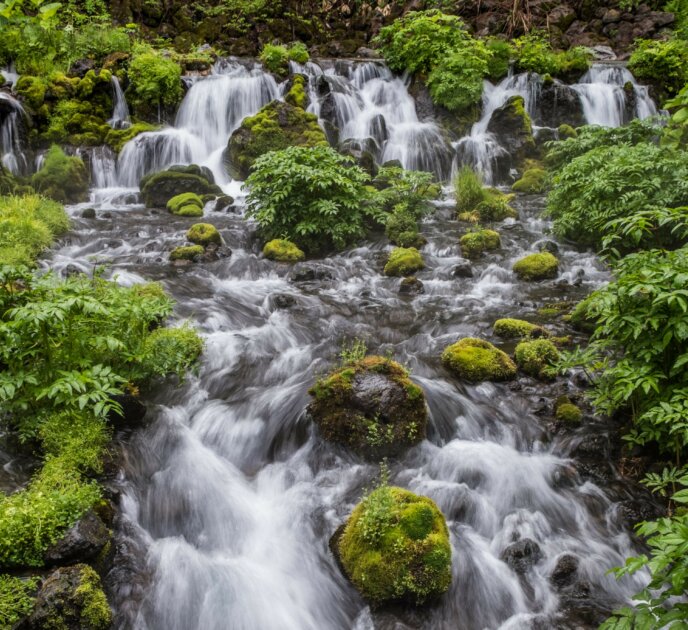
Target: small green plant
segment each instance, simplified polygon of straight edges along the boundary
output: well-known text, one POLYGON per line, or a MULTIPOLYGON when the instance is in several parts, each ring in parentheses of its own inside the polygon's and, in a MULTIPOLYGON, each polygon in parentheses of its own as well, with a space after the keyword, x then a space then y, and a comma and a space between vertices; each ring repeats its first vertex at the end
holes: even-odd
POLYGON ((349 343, 344 343, 340 355, 339 354, 342 367, 354 364, 364 359, 367 353, 367 345, 364 339, 357 338, 349 343))
POLYGON ((34 595, 38 587, 38 578, 20 578, 7 575, 0 575, 0 628, 7 629, 12 628, 32 610, 34 601, 34 595))

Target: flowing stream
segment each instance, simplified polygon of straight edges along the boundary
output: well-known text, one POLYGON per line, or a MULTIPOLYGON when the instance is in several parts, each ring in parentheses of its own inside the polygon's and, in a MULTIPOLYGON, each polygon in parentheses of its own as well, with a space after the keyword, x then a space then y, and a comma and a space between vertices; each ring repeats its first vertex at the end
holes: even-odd
MULTIPOLYGON (((149 427, 124 436, 116 565, 107 581, 117 613, 117 628, 139 630, 296 630, 589 628, 644 585, 644 573, 617 581, 606 573, 635 551, 621 508, 633 495, 594 445, 607 442, 608 424, 590 416, 578 431, 557 432, 548 422, 554 397, 563 390, 577 391, 578 379, 548 385, 524 379, 508 384, 466 385, 445 371, 438 360, 443 348, 463 336, 491 337, 492 322, 507 315, 538 321, 537 308, 553 302, 579 299, 608 278, 594 255, 559 245, 561 271, 556 281, 531 284, 518 281, 510 269, 515 260, 536 249, 546 236, 542 196, 518 197, 519 218, 501 224, 502 249, 472 265, 473 278, 455 275, 462 260, 457 240, 465 228, 455 220, 452 198, 437 203, 437 211, 423 223, 425 270, 418 274, 425 293, 401 296, 398 280, 381 275, 388 242, 375 238, 357 248, 294 268, 263 259, 254 227, 236 213, 205 212, 233 252, 229 259, 177 268, 166 261, 171 248, 184 243, 190 220, 146 209, 137 202, 135 186, 142 174, 179 162, 207 164, 226 190, 240 190, 222 170, 222 150, 239 121, 282 93, 282 87, 256 67, 222 61, 212 76, 192 83, 173 126, 139 136, 125 147, 117 162, 104 152, 91 161, 96 185, 89 203, 70 207, 75 228, 44 263, 59 272, 90 271, 95 261, 111 265, 111 274, 124 284, 160 279, 177 301, 177 316, 196 325, 207 340, 202 367, 180 387, 159 386, 149 398, 149 427), (453 551, 453 583, 437 605, 414 613, 372 613, 341 574, 328 548, 329 538, 376 479, 379 469, 322 440, 304 414, 310 385, 335 365, 343 342, 364 338, 371 352, 389 354, 412 369, 412 379, 424 389, 430 412, 428 439, 389 466, 392 482, 433 498, 447 517, 453 551), (531 550, 525 563, 512 562, 524 545, 531 550), (96 208, 96 220, 80 217, 84 207, 96 208), (561 578, 562 566, 574 567, 567 581, 561 578)), ((315 81, 327 82, 343 140, 374 140, 380 161, 397 158, 406 166, 446 171, 453 158, 435 122, 420 122, 405 83, 378 64, 310 65, 302 70, 311 78, 311 111, 322 117, 315 81)), ((486 91, 485 117, 514 92, 537 99, 537 84, 520 75, 486 91)), ((479 121, 470 137, 485 144, 486 123, 479 121)), ((570 333, 555 322, 554 332, 570 333)))

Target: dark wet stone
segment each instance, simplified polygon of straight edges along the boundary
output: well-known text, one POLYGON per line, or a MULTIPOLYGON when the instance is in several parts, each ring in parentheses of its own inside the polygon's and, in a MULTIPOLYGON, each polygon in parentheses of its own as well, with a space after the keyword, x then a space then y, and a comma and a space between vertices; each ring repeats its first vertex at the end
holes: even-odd
POLYGON ((536 243, 537 250, 543 252, 548 252, 553 254, 557 254, 559 252, 559 248, 558 244, 554 241, 549 239, 545 239, 536 243))
POLYGON ((282 309, 286 309, 291 307, 295 305, 297 301, 295 297, 289 294, 278 294, 274 296, 273 295, 272 300, 275 308, 282 309))
POLYGON ((506 548, 502 554, 502 559, 508 564, 511 569, 520 574, 527 572, 530 568, 540 560, 541 556, 540 546, 534 541, 528 538, 524 538, 512 544, 506 548))
POLYGON ((214 211, 219 212, 230 212, 235 210, 234 206, 235 200, 232 196, 228 195, 220 195, 215 202, 214 211))
POLYGON ((319 280, 331 280, 332 276, 331 272, 323 266, 310 263, 305 263, 303 264, 296 264, 290 275, 290 281, 295 283, 302 282, 307 282, 319 280))
POLYGON ((44 558, 47 565, 62 565, 77 561, 88 561, 94 559, 111 539, 111 533, 105 525, 100 517, 92 511, 89 511, 71 527, 61 539, 46 551, 44 558))
POLYGON ((74 62, 71 66, 69 70, 69 75, 73 77, 77 77, 82 78, 91 70, 95 69, 95 60, 87 58, 83 58, 74 62))
POLYGON ((114 395, 112 399, 122 407, 122 413, 120 414, 113 411, 108 414, 108 418, 116 427, 135 427, 141 425, 146 415, 147 410, 144 404, 136 397, 129 394, 114 395))
POLYGON ((472 266, 470 261, 464 259, 452 268, 452 274, 454 277, 465 278, 473 278, 473 273, 472 266))
POLYGON ((554 587, 558 589, 568 586, 574 582, 579 564, 579 561, 577 557, 571 554, 563 554, 558 560, 556 565, 549 578, 554 587))
POLYGON ((424 293, 424 287, 423 282, 414 277, 406 277, 400 281, 399 293, 402 294, 415 295, 424 293))
POLYGON ((93 208, 87 208, 82 211, 81 216, 82 218, 87 219, 95 219, 96 217, 96 210, 93 208))
POLYGON ((618 505, 618 515, 621 521, 628 529, 633 529, 639 522, 655 520, 663 515, 661 510, 657 504, 649 497, 644 497, 636 497, 622 501, 618 505))
POLYGON ((212 262, 232 256, 232 250, 228 247, 224 245, 213 243, 209 243, 200 259, 204 262, 212 262))
POLYGON ((109 219, 113 218, 112 217, 112 213, 110 212, 105 212, 102 214, 102 218, 109 219))

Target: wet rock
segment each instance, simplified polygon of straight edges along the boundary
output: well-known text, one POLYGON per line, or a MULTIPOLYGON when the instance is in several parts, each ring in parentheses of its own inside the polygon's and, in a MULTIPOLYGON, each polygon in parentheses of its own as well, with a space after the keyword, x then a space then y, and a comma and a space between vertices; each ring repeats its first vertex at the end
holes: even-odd
POLYGON ((551 128, 555 128, 564 123, 574 127, 585 125, 585 117, 583 107, 578 93, 569 86, 558 81, 553 81, 543 85, 539 94, 533 118, 536 125, 551 128))
POLYGON ((228 247, 224 245, 215 243, 211 243, 205 248, 204 252, 201 256, 201 260, 204 262, 213 262, 230 257, 232 254, 232 250, 228 247))
POLYGON ((655 501, 650 497, 645 497, 640 496, 625 500, 618 504, 618 515, 623 525, 629 529, 634 528, 639 522, 655 520, 663 515, 662 511, 655 501))
POLYGON ((512 162, 517 165, 522 163, 526 158, 534 155, 535 145, 530 117, 526 111, 523 97, 517 95, 511 97, 500 107, 495 110, 488 124, 487 131, 494 134, 509 152, 512 158, 512 162))
POLYGON ((577 557, 571 554, 563 554, 558 560, 556 565, 549 578, 550 581, 557 590, 559 590, 573 583, 576 577, 579 561, 577 557))
MULTIPOLYGON (((348 139, 339 146, 339 152, 354 159, 355 163, 373 177, 377 174, 377 166, 375 156, 378 151, 378 146, 373 138, 368 138, 364 140, 348 139)), ((378 130, 382 133, 386 134, 386 126, 378 130)), ((384 118, 382 123, 384 126, 384 118)))
POLYGON ((193 193, 199 196, 210 195, 222 195, 222 190, 215 185, 213 176, 207 169, 194 165, 188 166, 174 166, 164 171, 145 176, 139 184, 145 205, 150 208, 164 208, 170 199, 186 193, 193 193))
POLYGON ((591 48, 593 55, 595 60, 604 61, 612 61, 618 59, 616 54, 611 47, 607 46, 598 45, 591 48))
POLYGON ((566 31, 571 24, 576 18, 576 13, 572 6, 564 4, 560 4, 550 11, 547 17, 548 24, 558 28, 562 31, 566 31))
POLYGON ((93 569, 83 563, 73 566, 60 568, 51 573, 44 582, 37 596, 33 613, 19 626, 24 630, 45 630, 49 628, 59 628, 63 630, 105 630, 110 627, 112 615, 101 586, 100 579, 93 569))
POLYGON ((469 260, 464 259, 452 268, 452 276, 460 278, 473 278, 473 272, 471 264, 469 260))
POLYGON ((98 515, 90 510, 70 528, 64 536, 46 551, 44 558, 47 565, 62 565, 77 561, 87 561, 96 558, 111 539, 111 533, 98 515))
POLYGON ((230 212, 234 210, 234 206, 235 200, 232 196, 228 195, 221 195, 215 200, 214 212, 230 212))
POLYGON ((548 252, 552 254, 556 254, 559 252, 559 248, 558 244, 554 241, 550 239, 544 239, 536 243, 536 247, 538 251, 543 252, 548 252))
POLYGON ((402 294, 412 295, 416 295, 424 293, 424 286, 422 282, 418 279, 414 277, 407 277, 402 279, 399 288, 399 293, 402 294))
POLYGON ((371 59, 380 59, 381 57, 379 51, 366 47, 359 47, 356 51, 356 57, 360 58, 371 59))
POLYGON ((96 210, 93 208, 85 208, 81 213, 81 217, 85 219, 95 219, 96 217, 96 210))
POLYGON ((82 269, 72 264, 68 264, 62 272, 63 277, 69 278, 77 276, 83 273, 82 269))
POLYGON ((136 427, 141 425, 147 413, 147 409, 140 399, 130 394, 113 395, 113 400, 121 406, 122 414, 112 411, 108 415, 108 419, 116 428, 132 427, 136 427))
POLYGON ((524 538, 507 547, 502 554, 502 559, 508 564, 511 569, 520 574, 526 573, 530 568, 540 560, 542 554, 539 545, 533 540, 528 538, 524 538))
POLYGON ((620 22, 622 18, 622 13, 619 9, 613 8, 609 8, 603 13, 602 20, 603 24, 607 24, 616 23, 620 22))
POLYGON ((93 59, 83 58, 74 62, 71 66, 69 70, 69 76, 82 78, 90 71, 95 69, 95 62, 93 59))
POLYGON ((309 282, 319 280, 332 280, 332 273, 325 267, 321 265, 310 263, 296 264, 289 277, 290 281, 295 283, 304 282, 309 282))
POLYGON ((286 309, 291 307, 295 305, 297 301, 293 295, 281 293, 276 295, 271 298, 275 308, 280 309, 286 309))

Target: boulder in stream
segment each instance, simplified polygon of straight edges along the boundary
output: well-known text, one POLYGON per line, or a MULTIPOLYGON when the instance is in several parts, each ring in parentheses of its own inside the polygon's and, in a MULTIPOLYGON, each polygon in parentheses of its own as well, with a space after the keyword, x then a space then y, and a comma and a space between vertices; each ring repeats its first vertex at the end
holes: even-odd
POLYGON ((505 104, 495 110, 490 119, 487 130, 498 138, 500 143, 508 150, 514 164, 522 164, 526 158, 534 156, 535 150, 535 143, 533 135, 531 119, 525 108, 525 103, 522 96, 516 95, 509 98, 505 104))
POLYGON ((305 260, 305 253, 293 243, 286 239, 274 239, 265 244, 263 250, 263 254, 267 259, 279 262, 294 263, 305 260))
POLYGON ((212 174, 208 169, 194 165, 187 166, 174 166, 164 171, 147 175, 141 180, 139 185, 142 197, 147 207, 154 208, 164 208, 170 199, 184 193, 193 193, 201 197, 205 195, 221 195, 222 191, 214 182, 212 174))
POLYGON ((470 382, 493 381, 503 381, 513 379, 516 375, 516 366, 507 354, 490 343, 480 339, 467 337, 460 340, 446 348, 442 354, 442 361, 444 365, 463 379, 470 382))
POLYGON ((314 398, 308 408, 308 412, 318 426, 324 439, 349 448, 361 456, 378 461, 385 457, 399 455, 425 438, 428 415, 423 390, 410 380, 408 371, 393 360, 378 356, 369 356, 359 360, 350 361, 324 378, 319 379, 309 392, 314 398))
POLYGON ((535 281, 555 278, 558 273, 559 260, 552 254, 547 251, 528 255, 516 262, 513 266, 513 270, 520 279, 528 281, 535 281))
POLYGON ((98 515, 92 509, 79 519, 61 538, 45 552, 44 558, 47 565, 61 565, 76 561, 85 561, 95 559, 111 541, 111 533, 98 515))

